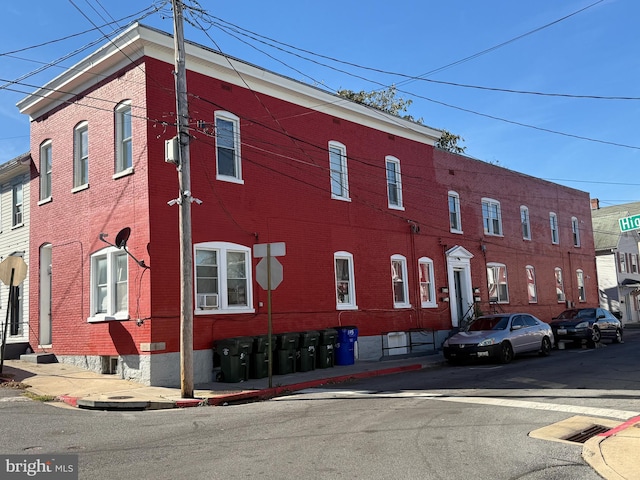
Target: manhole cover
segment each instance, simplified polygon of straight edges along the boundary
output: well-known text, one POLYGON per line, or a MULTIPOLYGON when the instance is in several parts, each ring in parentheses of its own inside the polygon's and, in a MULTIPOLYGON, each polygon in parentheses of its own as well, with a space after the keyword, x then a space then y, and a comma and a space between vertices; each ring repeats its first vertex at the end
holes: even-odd
POLYGON ((132 396, 115 396, 111 397, 108 397, 109 400, 123 400, 133 398, 132 396))
POLYGON ((576 443, 584 443, 591 438, 602 433, 606 432, 610 430, 610 428, 599 425, 592 425, 584 429, 569 436, 563 438, 564 440, 576 443))

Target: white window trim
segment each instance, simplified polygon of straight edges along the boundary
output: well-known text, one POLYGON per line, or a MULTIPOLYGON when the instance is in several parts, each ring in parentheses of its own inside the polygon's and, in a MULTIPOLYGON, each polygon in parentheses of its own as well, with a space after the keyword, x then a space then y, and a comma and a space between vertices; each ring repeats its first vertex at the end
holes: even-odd
MULTIPOLYGON (((535 269, 532 265, 528 265, 524 268, 526 272, 531 271, 533 276, 533 281, 532 285, 534 286, 535 292, 535 300, 531 300, 529 297, 529 292, 527 291, 528 303, 531 304, 537 304, 538 302, 538 296, 537 285, 535 269)), ((530 282, 527 277, 527 288, 528 290, 530 282)))
POLYGON ((403 200, 402 178, 400 160, 395 157, 391 156, 385 156, 385 180, 387 188, 388 203, 388 207, 391 209, 404 211, 403 200), (389 184, 388 173, 389 171, 388 166, 390 163, 396 166, 395 174, 396 172, 396 184, 398 199, 398 204, 391 204, 391 197, 389 193, 389 184))
POLYGON ((353 256, 351 253, 344 251, 334 252, 334 279, 335 283, 334 287, 336 291, 336 310, 358 310, 356 299, 354 268, 353 256), (338 298, 337 285, 338 277, 336 267, 336 260, 340 260, 338 259, 347 260, 349 271, 349 282, 350 302, 344 303, 339 302, 338 298))
POLYGON ((523 240, 528 240, 529 242, 532 238, 531 233, 531 226, 529 210, 528 206, 522 205, 520 208, 520 215, 521 225, 523 240), (525 223, 526 225, 527 235, 525 235, 524 228, 525 223), (525 218, 523 222, 523 214, 525 218))
POLYGON ((560 238, 559 233, 558 218, 556 213, 550 211, 549 217, 549 221, 551 237, 551 243, 555 245, 559 244, 560 238))
MULTIPOLYGON (((25 192, 24 183, 20 182, 16 182, 11 185, 11 197, 12 195, 11 204, 11 220, 12 228, 16 228, 20 227, 24 225, 25 209, 25 192), (21 222, 15 222, 16 212, 16 208, 19 204, 16 201, 16 190, 19 186, 21 189, 22 201, 20 202, 21 210, 21 222)), ((0 213, 0 226, 1 224, 1 211, 0 213)), ((0 232, 2 231, 0 228, 0 232)))
POLYGON ((497 236, 501 237, 504 236, 503 231, 502 219, 501 210, 501 206, 500 202, 494 199, 490 198, 481 198, 483 228, 485 235, 497 236), (485 203, 487 206, 487 213, 489 216, 491 206, 497 206, 497 217, 498 227, 501 232, 495 233, 493 226, 493 222, 491 217, 485 217, 484 211, 485 203), (489 226, 486 226, 488 222, 489 226))
POLYGON ((562 270, 559 266, 554 269, 554 283, 556 291, 557 301, 559 303, 563 303, 566 301, 566 297, 564 283, 564 278, 562 270), (561 288, 561 294, 559 299, 558 296, 558 271, 560 274, 560 281, 559 285, 561 288))
POLYGON ((392 279, 392 296, 394 304, 394 308, 410 308, 411 306, 409 299, 409 294, 406 257, 397 254, 391 256, 390 262, 391 269, 392 279), (395 293, 393 277, 393 264, 394 260, 401 263, 402 272, 403 286, 405 301, 403 302, 395 302, 395 293))
POLYGON ((577 217, 573 217, 571 218, 572 230, 573 242, 573 246, 577 248, 581 246, 580 232, 579 225, 579 221, 577 217))
POLYGON ((51 200, 52 196, 52 170, 42 171, 46 169, 45 155, 43 155, 45 151, 48 151, 51 158, 51 169, 53 161, 52 158, 53 153, 52 150, 52 140, 46 140, 41 144, 39 150, 40 154, 39 165, 40 169, 39 202, 45 203, 51 200), (43 179, 45 179, 48 186, 48 195, 44 196, 44 188, 43 179))
POLYGON ((340 142, 334 141, 329 141, 328 146, 329 160, 330 186, 331 198, 336 200, 351 201, 350 196, 348 176, 348 167, 346 151, 346 146, 340 142), (336 149, 339 150, 340 160, 340 170, 333 170, 331 162, 332 149, 336 149), (336 175, 339 179, 340 187, 343 192, 343 196, 334 192, 334 178, 336 175))
POLYGON ((627 265, 626 258, 626 254, 622 252, 618 252, 617 254, 618 270, 621 273, 627 273, 628 270, 627 265))
POLYGON ((239 184, 244 184, 242 168, 240 118, 236 115, 227 111, 216 111, 214 115, 214 126, 216 126, 218 119, 224 120, 233 124, 234 130, 233 134, 234 148, 234 163, 237 176, 220 174, 219 171, 218 145, 217 130, 216 133, 216 139, 215 152, 216 162, 215 166, 216 170, 216 179, 222 181, 239 184))
POLYGON ((115 118, 115 139, 116 145, 115 152, 116 156, 115 161, 115 165, 113 179, 131 174, 134 170, 133 165, 133 122, 131 102, 130 100, 126 100, 119 103, 114 110, 115 118), (129 115, 131 118, 131 137, 129 137, 132 152, 131 165, 125 165, 125 162, 123 145, 126 139, 123 136, 122 128, 124 111, 129 111, 129 115))
POLYGON ((254 313, 253 302, 253 292, 252 263, 251 248, 243 245, 226 242, 201 242, 193 245, 193 258, 196 259, 196 250, 215 250, 218 254, 218 303, 219 307, 215 309, 205 309, 199 308, 197 298, 197 266, 195 260, 193 266, 193 273, 194 315, 210 315, 231 314, 254 313), (227 252, 241 252, 245 254, 246 277, 247 287, 247 306, 229 306, 227 294, 227 274, 226 270, 227 252))
POLYGON ((447 199, 447 207, 449 215, 450 233, 463 234, 461 223, 460 198, 459 194, 454 191, 449 191, 447 199), (455 213, 456 220, 458 227, 457 229, 451 226, 451 216, 452 212, 451 211, 449 201, 453 197, 456 210, 455 213))
MULTIPOLYGON (((88 141, 88 121, 81 121, 74 129, 73 136, 74 134, 73 153, 73 189, 85 189, 88 185, 88 161, 89 155, 87 152, 87 164, 86 181, 79 183, 78 182, 81 172, 81 166, 84 162, 84 158, 82 155, 82 133, 86 131, 87 133, 87 143, 88 141)), ((88 153, 88 145, 86 145, 87 151, 88 153)))
POLYGON ((581 269, 577 269, 576 272, 576 279, 578 290, 578 300, 581 304, 586 302, 586 291, 584 271, 581 269), (582 289, 581 291, 580 284, 581 282, 582 284, 582 289), (583 295, 580 295, 582 291, 583 295))
POLYGON ((419 272, 418 279, 420 279, 421 270, 420 269, 421 265, 425 264, 429 266, 429 290, 431 301, 422 301, 422 295, 420 295, 421 306, 424 308, 435 308, 438 306, 436 300, 435 282, 434 277, 434 263, 432 259, 428 257, 421 257, 418 261, 419 272))
MULTIPOLYGON (((508 271, 506 265, 502 263, 492 262, 487 264, 487 269, 492 268, 498 268, 502 267, 505 271, 506 283, 505 281, 506 289, 506 299, 500 299, 500 288, 499 290, 500 284, 499 279, 496 279, 497 290, 498 298, 495 303, 502 304, 510 304, 509 293, 509 286, 508 271)), ((490 286, 488 282, 488 289, 490 293, 490 286)), ((491 303, 491 298, 489 298, 489 299, 491 303)))
MULTIPOLYGON (((127 292, 129 291, 129 267, 127 254, 122 250, 115 247, 107 247, 98 251, 91 255, 90 264, 90 310, 91 316, 86 320, 89 322, 116 321, 128 320, 130 318, 128 310, 124 311, 115 311, 115 293, 114 268, 115 258, 119 255, 124 255, 127 259, 127 292), (97 308, 96 287, 96 279, 97 271, 95 263, 99 257, 107 256, 107 293, 108 304, 106 313, 96 313, 97 308)), ((127 293, 127 297, 129 300, 129 294, 127 293)))

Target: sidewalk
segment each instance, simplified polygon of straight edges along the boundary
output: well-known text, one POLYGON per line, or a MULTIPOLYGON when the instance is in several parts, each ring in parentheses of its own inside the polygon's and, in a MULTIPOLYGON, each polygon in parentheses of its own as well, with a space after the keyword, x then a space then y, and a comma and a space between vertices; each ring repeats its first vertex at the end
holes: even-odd
POLYGON ((440 353, 379 361, 358 361, 354 364, 283 375, 273 375, 271 389, 268 378, 256 379, 235 383, 212 382, 195 386, 194 399, 181 398, 181 388, 147 386, 112 375, 97 374, 71 365, 59 363, 35 363, 18 360, 6 360, 4 373, 15 381, 29 385, 28 390, 34 394, 51 396, 70 405, 83 408, 107 410, 143 410, 173 408, 207 405, 222 405, 226 403, 268 399, 287 393, 331 383, 341 383, 354 379, 393 374, 406 371, 440 367, 445 363, 440 353))
MULTIPOLYGON (((5 360, 3 375, 7 378, 29 385, 28 391, 34 394, 50 396, 68 405, 88 409, 111 410, 147 410, 221 405, 264 400, 300 390, 334 383, 343 383, 354 379, 388 375, 402 372, 442 367, 445 363, 440 353, 398 359, 378 361, 357 361, 354 365, 342 366, 284 375, 273 375, 271 389, 267 378, 253 379, 238 383, 213 382, 195 387, 193 400, 181 398, 181 388, 151 387, 118 378, 114 375, 102 375, 61 363, 40 364, 17 360, 5 360)), ((640 417, 636 417, 586 441, 583 446, 582 457, 604 478, 610 480, 640 480, 640 468, 636 459, 640 446, 640 417)))

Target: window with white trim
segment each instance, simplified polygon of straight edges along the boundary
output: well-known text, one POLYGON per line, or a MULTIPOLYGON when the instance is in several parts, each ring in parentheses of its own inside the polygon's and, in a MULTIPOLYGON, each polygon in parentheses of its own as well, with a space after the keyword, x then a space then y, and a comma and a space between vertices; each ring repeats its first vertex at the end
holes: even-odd
POLYGON ((527 264, 526 268, 526 274, 527 286, 528 302, 531 303, 538 303, 537 294, 537 287, 536 283, 535 270, 533 266, 527 264))
POLYGON ((522 232, 522 236, 524 240, 531 240, 531 233, 530 222, 529 211, 528 207, 524 206, 520 206, 520 213, 522 232))
POLYGON ((250 313, 254 311, 253 307, 251 267, 251 249, 247 246, 223 242, 206 242, 194 244, 195 294, 195 314, 250 313))
POLYGON ((435 293, 434 272, 433 260, 427 257, 421 257, 418 262, 419 274, 421 307, 426 308, 431 308, 436 307, 435 293))
POLYGON ((353 254, 347 252, 341 251, 334 254, 335 279, 336 291, 336 308, 340 310, 347 309, 357 309, 355 294, 353 254))
POLYGON ((23 224, 23 183, 17 183, 12 186, 12 227, 16 227, 23 224))
POLYGON ((222 111, 216 111, 215 116, 216 165, 216 179, 238 183, 243 183, 242 177, 241 154, 240 127, 240 118, 230 112, 222 111))
POLYGON ((346 149, 345 145, 335 141, 330 141, 328 145, 330 170, 331 194, 332 198, 336 199, 349 200, 349 196, 348 175, 346 149))
POLYGON ((630 254, 631 272, 632 273, 638 273, 638 255, 636 254, 630 254))
POLYGON ((47 140, 41 144, 40 149, 40 200, 43 201, 51 198, 52 194, 52 140, 47 140))
POLYGON ((628 271, 626 257, 625 253, 619 252, 617 253, 619 270, 620 273, 624 273, 628 271))
POLYGON ((108 247, 91 255, 91 312, 89 321, 115 320, 125 320, 129 318, 128 309, 128 258, 126 252, 114 247, 108 247))
POLYGON ((559 242, 559 238, 558 221, 556 213, 550 212, 549 219, 550 217, 550 226, 551 238, 552 244, 558 244, 559 242))
POLYGON ((584 283, 584 274, 582 270, 578 269, 576 272, 578 291, 578 298, 579 302, 586 302, 586 291, 584 283))
POLYGON ((564 288, 562 269, 556 266, 555 271, 555 283, 557 299, 557 302, 560 303, 564 302, 566 299, 564 288))
POLYGON ((580 239, 579 222, 577 218, 572 216, 571 221, 572 229, 573 243, 574 247, 580 247, 580 239))
POLYGON ((488 235, 503 236, 502 230, 501 211, 500 202, 487 198, 482 198, 482 209, 484 233, 488 235))
POLYGON ((397 158, 390 156, 386 156, 386 176, 387 180, 388 202, 389 208, 398 209, 403 209, 402 186, 401 179, 400 162, 397 158))
POLYGON ((88 154, 88 121, 83 121, 76 126, 74 130, 74 147, 73 170, 73 188, 77 188, 88 184, 88 163, 89 159, 88 154))
POLYGON ((497 263, 489 263, 487 266, 487 276, 489 296, 489 301, 496 303, 509 303, 507 273, 506 265, 497 263))
POLYGON ((461 220, 460 201, 459 194, 454 191, 448 191, 448 206, 449 210, 450 230, 453 233, 462 233, 461 220))
POLYGON ((394 306, 396 308, 405 308, 410 306, 409 301, 407 275, 407 267, 406 258, 401 255, 393 255, 391 258, 391 265, 392 283, 394 306))
POLYGON ((115 108, 116 152, 115 174, 129 172, 133 167, 132 136, 132 113, 130 101, 123 101, 115 108))

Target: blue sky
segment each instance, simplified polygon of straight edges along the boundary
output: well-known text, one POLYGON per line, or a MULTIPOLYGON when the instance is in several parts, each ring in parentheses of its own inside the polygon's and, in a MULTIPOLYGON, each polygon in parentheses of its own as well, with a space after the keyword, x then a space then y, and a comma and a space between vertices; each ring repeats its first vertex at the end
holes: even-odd
MULTIPOLYGON (((199 0, 207 14, 196 18, 198 25, 185 25, 185 37, 265 68, 334 91, 340 88, 368 91, 395 84, 402 97, 413 100, 408 113, 432 127, 446 129, 463 137, 467 155, 588 192, 604 206, 640 200, 638 171, 640 156, 640 64, 637 60, 640 44, 640 2, 633 0, 453 0, 338 1, 304 2, 297 0, 216 2, 199 0)), ((1 9, 4 22, 0 35, 0 125, 0 163, 29 150, 29 119, 17 111, 16 102, 97 47, 64 60, 60 58, 100 39, 120 27, 165 2, 149 0, 32 0, 28 2, 3 2, 1 9)), ((169 5, 141 22, 171 33, 173 27, 169 5)))

